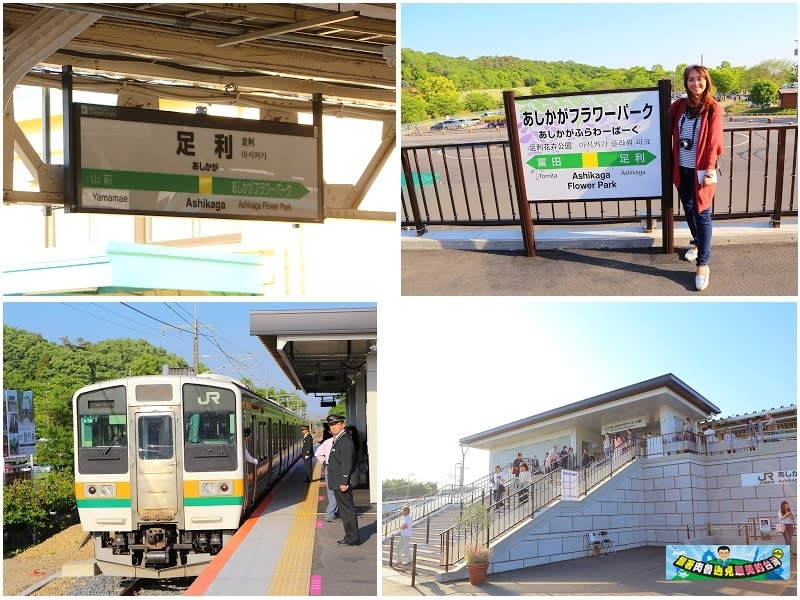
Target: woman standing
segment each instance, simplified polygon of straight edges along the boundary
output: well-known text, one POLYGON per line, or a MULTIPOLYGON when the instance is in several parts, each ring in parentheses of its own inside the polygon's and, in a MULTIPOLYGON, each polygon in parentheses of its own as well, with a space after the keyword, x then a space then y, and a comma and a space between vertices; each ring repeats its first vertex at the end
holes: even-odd
POLYGON ((519 468, 519 482, 518 503, 522 504, 528 501, 529 488, 531 483, 531 476, 526 463, 522 462, 519 468))
POLYGON ((785 544, 789 546, 791 552, 791 541, 794 534, 795 524, 795 520, 794 515, 789 505, 788 501, 782 501, 779 512, 779 522, 783 527, 782 531, 785 543, 785 544))
POLYGON ((692 237, 691 246, 684 257, 689 261, 696 260, 695 286, 698 291, 705 290, 709 286, 710 271, 708 265, 711 253, 712 221, 711 209, 716 189, 717 174, 716 167, 718 158, 722 155, 723 108, 714 100, 712 84, 708 70, 699 64, 686 67, 683 77, 687 98, 677 100, 670 108, 673 136, 673 182, 677 189, 692 237))

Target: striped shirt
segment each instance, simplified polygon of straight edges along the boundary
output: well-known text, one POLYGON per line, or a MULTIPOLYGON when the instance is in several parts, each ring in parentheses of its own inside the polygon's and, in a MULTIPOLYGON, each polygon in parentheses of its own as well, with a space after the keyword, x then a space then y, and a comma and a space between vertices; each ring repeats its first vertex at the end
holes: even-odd
POLYGON ((687 150, 679 146, 679 166, 692 169, 696 168, 697 158, 696 160, 699 131, 702 125, 702 115, 693 119, 688 117, 685 111, 679 122, 679 135, 680 139, 692 139, 692 145, 691 149, 687 150))

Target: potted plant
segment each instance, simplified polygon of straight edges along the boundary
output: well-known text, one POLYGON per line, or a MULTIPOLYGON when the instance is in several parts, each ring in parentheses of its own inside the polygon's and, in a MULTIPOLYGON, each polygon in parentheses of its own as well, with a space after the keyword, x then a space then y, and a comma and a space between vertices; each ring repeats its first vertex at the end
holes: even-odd
POLYGON ((469 577, 470 584, 477 585, 481 584, 485 581, 490 561, 492 550, 488 547, 480 545, 474 545, 466 547, 465 556, 469 577))

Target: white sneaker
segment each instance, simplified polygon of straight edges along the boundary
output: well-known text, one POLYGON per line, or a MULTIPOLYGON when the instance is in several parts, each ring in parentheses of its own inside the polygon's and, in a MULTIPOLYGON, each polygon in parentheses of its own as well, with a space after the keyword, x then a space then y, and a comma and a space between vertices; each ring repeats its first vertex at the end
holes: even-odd
POLYGON ((707 288, 709 284, 710 274, 710 268, 706 265, 706 272, 705 276, 701 275, 696 275, 695 279, 696 289, 699 291, 703 291, 707 288))
POLYGON ((696 247, 695 246, 691 246, 687 252, 685 254, 685 260, 690 261, 688 262, 694 261, 697 259, 698 255, 698 251, 696 247))

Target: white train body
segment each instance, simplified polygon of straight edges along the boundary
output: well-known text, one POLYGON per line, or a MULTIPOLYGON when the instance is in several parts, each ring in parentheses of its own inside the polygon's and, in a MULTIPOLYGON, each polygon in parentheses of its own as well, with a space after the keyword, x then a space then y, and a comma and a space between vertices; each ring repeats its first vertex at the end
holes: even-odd
POLYGON ((234 380, 220 377, 169 375, 137 377, 93 384, 77 391, 73 397, 75 469, 75 492, 82 528, 93 535, 96 561, 104 574, 154 578, 198 575, 214 555, 218 553, 240 525, 243 516, 300 455, 302 418, 269 400, 261 398, 234 380), (259 462, 254 466, 243 459, 243 429, 252 429, 247 449, 259 462))

